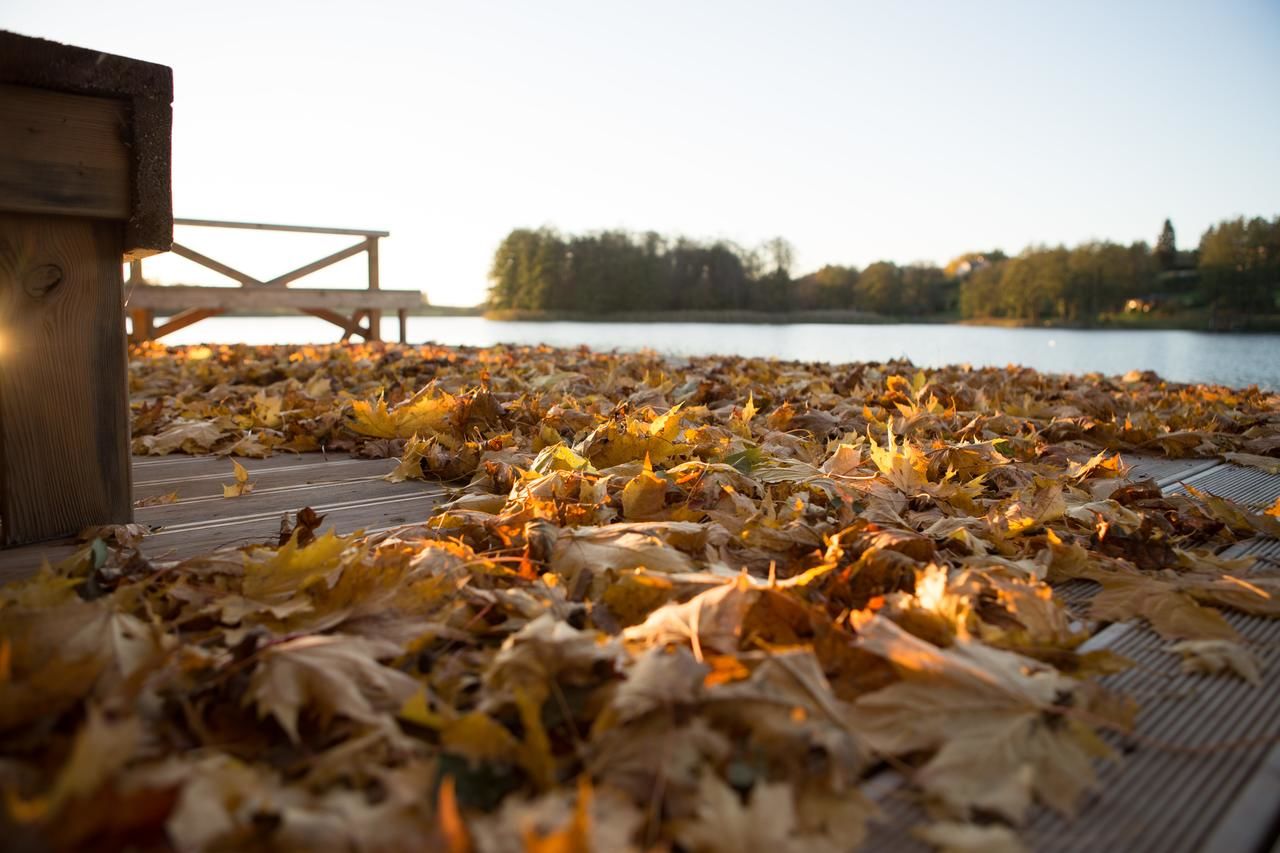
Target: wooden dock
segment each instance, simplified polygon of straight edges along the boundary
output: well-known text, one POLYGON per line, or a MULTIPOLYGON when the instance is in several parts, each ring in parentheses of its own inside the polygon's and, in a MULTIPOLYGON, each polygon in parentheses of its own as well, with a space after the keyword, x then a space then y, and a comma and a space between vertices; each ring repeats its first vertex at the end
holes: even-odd
MULTIPOLYGON (((153 531, 144 539, 143 551, 149 558, 169 560, 275 540, 283 517, 307 506, 325 517, 325 525, 346 534, 359 529, 371 534, 398 525, 426 520, 444 493, 442 486, 417 480, 391 484, 382 478, 398 464, 396 459, 362 459, 343 454, 308 453, 242 461, 249 472, 254 491, 236 498, 223 498, 223 485, 234 483, 233 467, 228 457, 198 456, 133 457, 134 520, 153 531), (150 501, 176 494, 174 502, 148 505, 150 501)), ((44 559, 55 562, 71 554, 79 545, 70 539, 0 551, 0 584, 32 575, 44 559)))
MULTIPOLYGON (((1099 787, 1085 798, 1074 820, 1038 806, 1022 832, 1031 849, 1051 851, 1092 850, 1208 851, 1216 853, 1273 849, 1280 823, 1280 622, 1230 613, 1226 615, 1263 664, 1263 684, 1255 686, 1234 678, 1180 675, 1180 661, 1148 627, 1133 623, 1114 623, 1092 637, 1089 648, 1110 650, 1137 662, 1136 667, 1103 680, 1109 687, 1136 697, 1143 707, 1133 736, 1107 735, 1122 760, 1099 765, 1099 787)), ((133 484, 137 521, 152 528, 141 548, 152 559, 174 559, 276 539, 282 517, 308 506, 325 515, 324 528, 372 533, 426 520, 446 495, 441 485, 419 481, 391 483, 382 478, 397 465, 394 459, 360 459, 345 455, 302 454, 244 461, 255 487, 250 495, 222 498, 222 486, 234 481, 231 463, 226 457, 134 457, 133 484), (147 506, 145 502, 175 493, 176 502, 147 506)), ((1193 486, 1253 507, 1269 506, 1280 494, 1280 476, 1210 460, 1128 459, 1134 480, 1150 479, 1173 493, 1193 486)), ((882 810, 882 822, 871 832, 866 849, 877 851, 926 851, 930 848, 911 837, 910 828, 924 821, 924 812, 900 776, 886 769, 864 786, 882 810)), ((57 561, 73 552, 75 543, 64 541, 0 552, 0 582, 29 576, 44 558, 57 561)), ((1256 573, 1280 573, 1280 540, 1255 540, 1230 547, 1227 556, 1256 555, 1256 573)), ((1059 596, 1082 617, 1096 585, 1075 580, 1057 589, 1059 596)))

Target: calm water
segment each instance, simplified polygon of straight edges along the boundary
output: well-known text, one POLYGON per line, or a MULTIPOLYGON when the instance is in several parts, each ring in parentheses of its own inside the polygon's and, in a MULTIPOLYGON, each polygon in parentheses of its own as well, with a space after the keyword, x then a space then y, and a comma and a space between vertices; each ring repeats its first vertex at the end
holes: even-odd
MULTIPOLYGON (((1122 374, 1132 369, 1153 370, 1167 379, 1186 382, 1209 382, 1237 386, 1253 384, 1280 391, 1280 334, 1214 334, 1178 331, 1095 331, 931 325, 775 325, 660 323, 569 323, 495 322, 476 317, 416 317, 409 320, 410 341, 482 346, 500 343, 545 344, 628 350, 646 348, 679 355, 731 354, 811 361, 847 362, 904 357, 923 367, 966 362, 975 366, 1017 364, 1053 372, 1122 374)), ((214 318, 196 324, 165 339, 172 344, 212 342, 297 343, 337 340, 336 328, 318 319, 302 317, 214 318)), ((394 321, 384 321, 383 336, 394 340, 398 332, 394 321)))

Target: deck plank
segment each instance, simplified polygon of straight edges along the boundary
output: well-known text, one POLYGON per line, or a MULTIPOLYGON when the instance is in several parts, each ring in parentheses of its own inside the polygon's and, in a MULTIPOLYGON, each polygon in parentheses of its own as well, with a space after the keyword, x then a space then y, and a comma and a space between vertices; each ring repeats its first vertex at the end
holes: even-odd
MULTIPOLYGON (((382 477, 396 466, 396 459, 362 459, 343 454, 286 454, 264 459, 238 460, 247 468, 255 491, 233 499, 222 498, 222 485, 234 482, 232 465, 227 457, 133 457, 134 500, 177 492, 176 503, 137 507, 135 520, 153 529, 142 543, 142 552, 152 559, 179 559, 219 549, 272 541, 277 537, 282 517, 309 505, 326 518, 322 527, 345 535, 358 530, 372 531, 426 520, 445 492, 439 484, 421 481, 390 483, 382 477)), ((80 546, 69 538, 0 551, 0 584, 34 575, 45 558, 54 563, 71 555, 80 546)))

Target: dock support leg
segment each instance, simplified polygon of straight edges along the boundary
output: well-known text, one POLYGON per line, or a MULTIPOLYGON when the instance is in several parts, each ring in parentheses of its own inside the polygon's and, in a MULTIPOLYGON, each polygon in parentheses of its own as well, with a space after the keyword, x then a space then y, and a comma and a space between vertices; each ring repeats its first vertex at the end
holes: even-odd
POLYGON ((124 238, 121 222, 67 217, 0 213, 0 518, 5 546, 74 534, 92 524, 124 523, 132 521, 129 412, 121 266, 124 238))
POLYGON ((407 334, 408 310, 402 308, 397 310, 399 325, 399 341, 402 345, 407 343, 407 334))

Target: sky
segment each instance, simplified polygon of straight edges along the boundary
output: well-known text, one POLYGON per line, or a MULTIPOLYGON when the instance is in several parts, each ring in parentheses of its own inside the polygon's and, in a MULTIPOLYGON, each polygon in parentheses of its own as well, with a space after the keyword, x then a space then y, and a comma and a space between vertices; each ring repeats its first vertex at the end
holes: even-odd
MULTIPOLYGON (((1154 242, 1164 218, 1171 217, 1184 249, 1221 218, 1280 215, 1280 7, 1272 2, 744 2, 322 2, 3 0, 0 28, 165 64, 174 69, 173 193, 176 216, 389 230, 381 252, 383 288, 423 289, 436 305, 469 305, 483 300, 493 251, 511 228, 551 226, 569 234, 618 227, 754 245, 778 235, 794 244, 797 275, 829 263, 863 266, 877 260, 944 262, 964 251, 1105 239, 1154 242)), ((180 228, 176 239, 258 277, 274 276, 349 244, 351 239, 180 228)), ((167 255, 147 262, 146 276, 157 280, 215 284, 218 277, 167 255)), ((299 286, 364 286, 362 258, 299 282, 299 286)))

